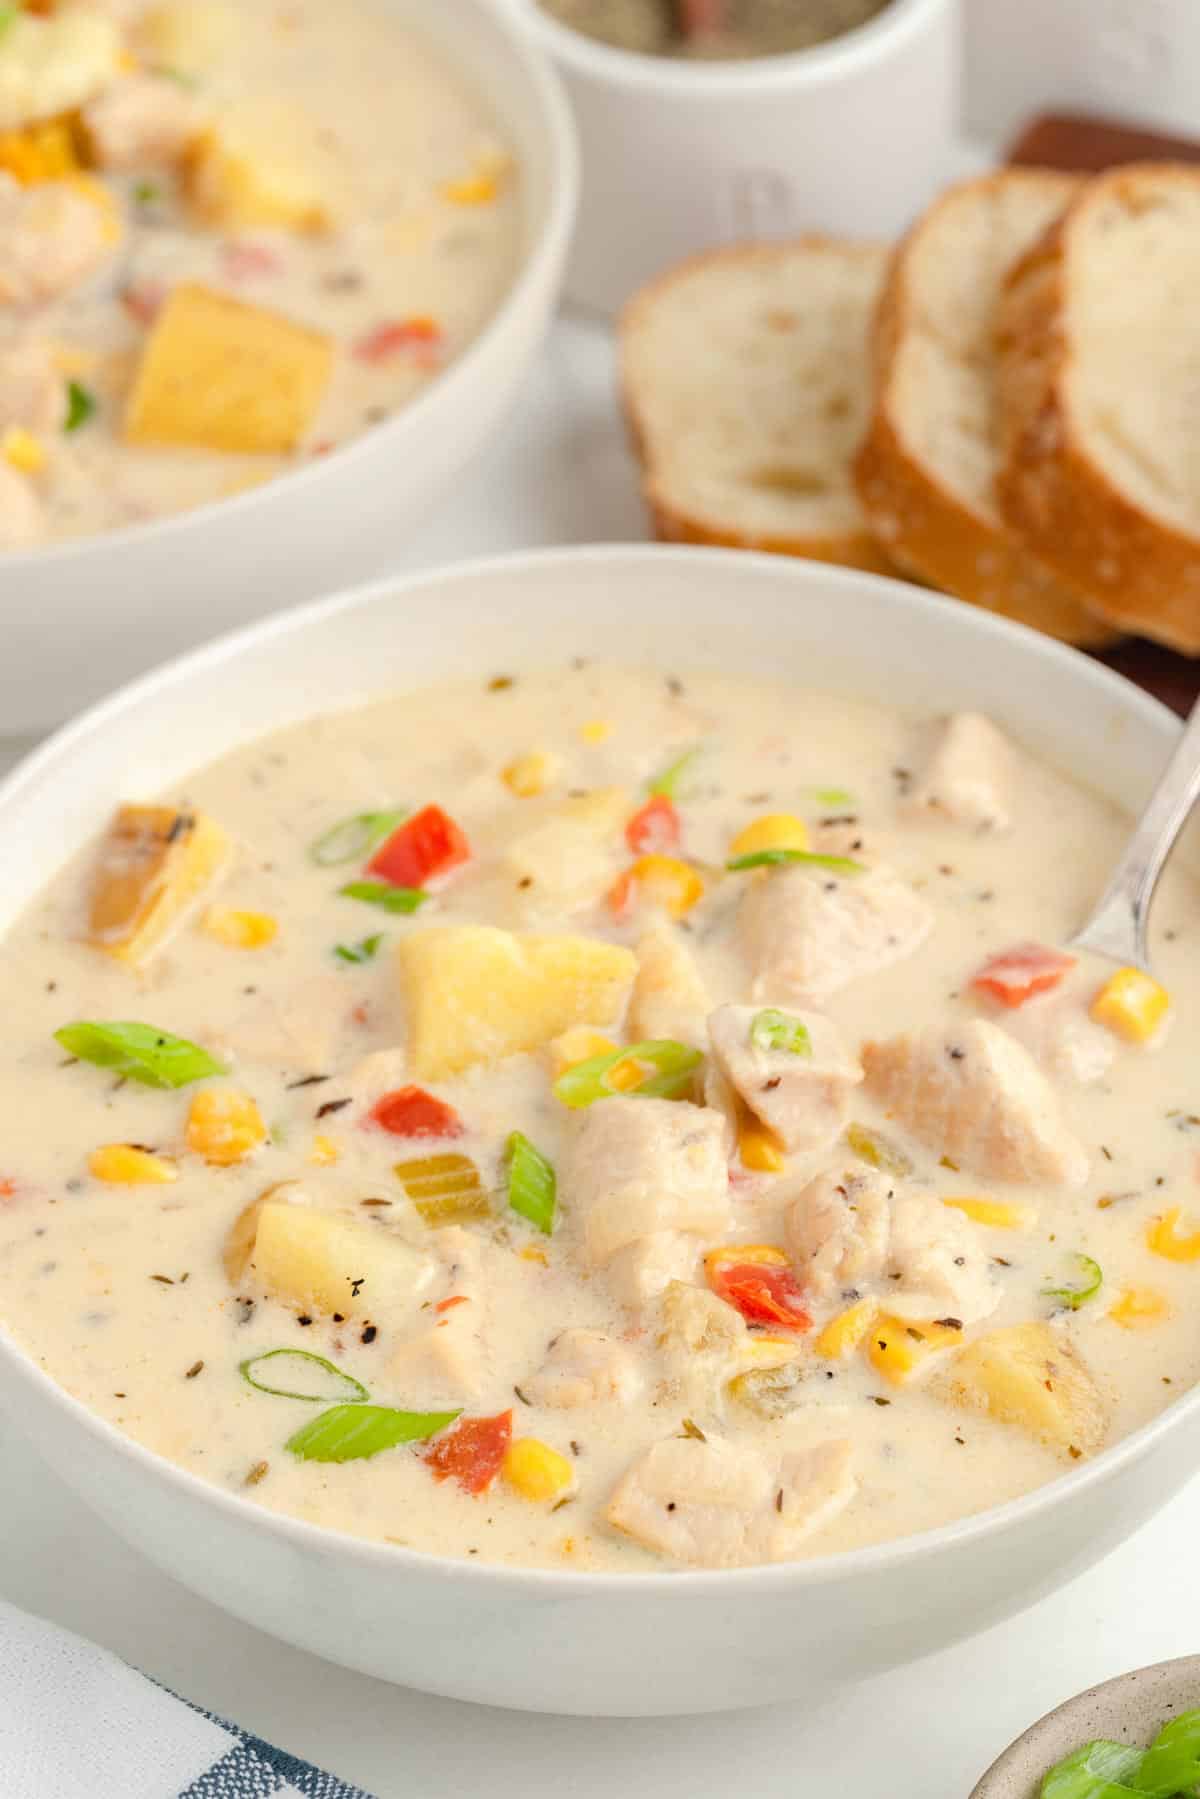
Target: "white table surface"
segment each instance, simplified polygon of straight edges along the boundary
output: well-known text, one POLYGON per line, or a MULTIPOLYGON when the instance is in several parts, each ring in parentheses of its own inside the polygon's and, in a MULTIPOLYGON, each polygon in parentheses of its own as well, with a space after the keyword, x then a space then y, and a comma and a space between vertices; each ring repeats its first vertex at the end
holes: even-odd
MULTIPOLYGON (((433 1799, 477 1792, 498 1799, 710 1799, 738 1792, 762 1799, 816 1799, 827 1791, 858 1799, 965 1799, 976 1777, 1011 1738, 1060 1699, 1128 1668, 1197 1650, 1200 1580, 1195 1524, 1200 1482, 1091 1575, 1006 1626, 810 1711, 800 1705, 712 1718, 616 1721, 524 1717, 422 1696, 331 1667, 235 1622, 163 1576, 90 1515, 7 1423, 0 1428, 0 1593, 101 1642, 182 1694, 387 1799, 433 1799)), ((610 344, 597 326, 567 321, 559 324, 519 417, 407 547, 403 567, 544 543, 641 537, 644 525, 613 402, 610 344)))

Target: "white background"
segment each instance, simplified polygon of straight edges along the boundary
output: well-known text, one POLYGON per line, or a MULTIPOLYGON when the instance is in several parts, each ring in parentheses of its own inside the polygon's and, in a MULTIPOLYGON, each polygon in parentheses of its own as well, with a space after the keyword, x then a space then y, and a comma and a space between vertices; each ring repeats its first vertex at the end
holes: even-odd
MULTIPOLYGON (((1196 1549, 1200 1482, 1094 1573, 1003 1628, 808 1711, 803 1704, 711 1718, 615 1721, 539 1718, 479 1709, 391 1688, 284 1648, 183 1591, 97 1522, 6 1424, 0 1426, 0 1593, 101 1642, 191 1700, 387 1799, 430 1799, 462 1794, 488 1799, 786 1799, 965 1799, 976 1778, 1007 1742, 1060 1699, 1125 1669, 1200 1649, 1200 1556, 1196 1549)), ((403 567, 543 543, 641 537, 645 530, 613 400, 610 345, 600 329, 572 321, 559 325, 518 417, 407 547, 403 567)))

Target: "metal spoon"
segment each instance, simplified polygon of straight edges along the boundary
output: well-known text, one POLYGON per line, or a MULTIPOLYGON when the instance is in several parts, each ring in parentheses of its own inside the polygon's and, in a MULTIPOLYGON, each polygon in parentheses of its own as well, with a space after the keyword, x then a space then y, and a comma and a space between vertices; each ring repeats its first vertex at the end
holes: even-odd
POLYGON ((1200 702, 1198 698, 1168 764, 1104 892, 1086 923, 1073 937, 1069 947, 1085 949, 1120 963, 1149 970, 1146 930, 1149 911, 1160 874, 1200 794, 1200 702))

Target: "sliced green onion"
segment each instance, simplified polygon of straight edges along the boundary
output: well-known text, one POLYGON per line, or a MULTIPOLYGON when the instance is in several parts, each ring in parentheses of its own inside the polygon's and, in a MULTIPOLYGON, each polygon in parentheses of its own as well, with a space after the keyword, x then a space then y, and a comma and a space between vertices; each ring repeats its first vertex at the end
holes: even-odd
POLYGON ((1152 1799, 1171 1799, 1175 1794, 1192 1793, 1200 1784, 1200 1710, 1193 1709, 1180 1715, 1164 1726, 1144 1756, 1134 1781, 1135 1791, 1152 1799))
POLYGON ((898 1177, 913 1173, 913 1163, 904 1152, 882 1135, 856 1123, 847 1126, 845 1134, 847 1145, 855 1155, 875 1168, 898 1177))
POLYGON ((1100 1265, 1090 1256, 1077 1251, 1073 1259, 1079 1264, 1084 1280, 1081 1286, 1046 1287, 1041 1290, 1043 1297, 1054 1299, 1073 1310, 1077 1310, 1094 1297, 1099 1291, 1103 1281, 1103 1274, 1100 1265))
POLYGON ((227 1073, 226 1067, 197 1045, 150 1025, 137 1022, 109 1022, 77 1021, 54 1032, 55 1040, 72 1056, 154 1088, 176 1089, 208 1076, 227 1073))
POLYGON ((685 752, 675 761, 647 782, 646 791, 652 796, 661 796, 673 800, 679 797, 681 786, 701 753, 700 746, 694 746, 685 752))
POLYGON ((302 1460, 337 1463, 368 1458, 398 1445, 424 1440, 445 1429, 459 1417, 460 1410, 441 1412, 411 1412, 376 1405, 339 1404, 322 1413, 288 1439, 285 1448, 302 1460))
POLYGON ((1128 1784, 1130 1777, 1136 1777, 1144 1758, 1142 1750, 1102 1740, 1087 1744, 1059 1763, 1044 1776, 1040 1791, 1041 1799, 1129 1799, 1138 1790, 1128 1784))
POLYGON ((74 379, 68 382, 67 392, 68 408, 63 427, 64 433, 72 433, 81 428, 93 415, 97 408, 97 401, 92 392, 74 379))
POLYGON ((553 1232, 556 1216, 557 1183, 554 1167, 528 1138, 518 1131, 513 1131, 509 1137, 507 1145, 508 1171, 508 1197, 510 1207, 547 1235, 553 1232))
POLYGON ((392 914, 412 914, 431 897, 425 890, 393 886, 385 882, 355 881, 338 888, 339 895, 377 906, 392 914))
POLYGON ((176 66, 163 64, 155 66, 152 71, 155 75, 173 82, 188 92, 193 92, 201 85, 197 75, 176 66))
POLYGON ((727 871, 738 872, 763 867, 791 864, 798 864, 845 874, 857 874, 865 872, 865 864, 849 858, 793 849, 770 849, 735 857, 726 863, 727 871))
POLYGON ((796 1056, 812 1057, 812 1044, 809 1030, 800 1019, 776 1008, 767 1008, 758 1012, 751 1021, 750 1040, 753 1047, 765 1051, 775 1050, 796 1056))
POLYGON ((854 794, 847 789, 835 787, 814 789, 814 796, 818 804, 823 807, 841 810, 853 807, 857 803, 854 794))
POLYGON ((138 206, 144 207, 154 205, 163 198, 163 191, 159 184, 148 180, 140 180, 133 187, 133 199, 138 206))
POLYGON ((360 813, 340 821, 310 845, 309 856, 318 866, 329 867, 362 858, 401 823, 407 815, 407 809, 360 813))
POLYGON ((251 1387, 262 1393, 314 1402, 345 1401, 365 1401, 369 1399, 368 1390, 357 1380, 320 1355, 301 1349, 280 1348, 246 1359, 239 1364, 239 1372, 251 1387), (302 1385, 272 1385, 256 1376, 256 1370, 260 1374, 268 1373, 274 1378, 323 1387, 321 1391, 304 1390, 302 1385), (287 1358, 278 1368, 266 1370, 264 1365, 280 1358, 287 1358), (321 1382, 316 1369, 329 1376, 330 1380, 321 1382), (288 1373, 294 1363, 296 1372, 288 1373))
POLYGON ((654 1040, 644 1042, 586 1059, 564 1072, 554 1084, 553 1092, 561 1102, 573 1108, 581 1108, 610 1096, 675 1098, 686 1092, 694 1072, 703 1059, 699 1050, 672 1040, 654 1040), (623 1090, 612 1084, 612 1076, 618 1066, 647 1064, 658 1072, 632 1089, 623 1090))
POLYGON ((333 955, 345 963, 354 965, 366 963, 374 959, 383 940, 383 935, 377 933, 363 939, 358 944, 339 944, 334 947, 333 955))

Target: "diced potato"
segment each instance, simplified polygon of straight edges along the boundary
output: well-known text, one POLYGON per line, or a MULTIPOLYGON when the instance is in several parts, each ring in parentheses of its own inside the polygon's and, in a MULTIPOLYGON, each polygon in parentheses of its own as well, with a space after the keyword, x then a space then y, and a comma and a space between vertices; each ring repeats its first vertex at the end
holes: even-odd
POLYGON ((945 1198, 942 1203, 949 1208, 959 1211, 974 1222, 986 1228, 1029 1230, 1036 1224, 1037 1212, 1028 1205, 998 1201, 979 1197, 964 1196, 945 1198))
POLYGON ((742 829, 731 842, 729 852, 733 858, 774 850, 788 850, 805 851, 809 849, 809 835, 804 821, 792 814, 773 814, 761 816, 742 829))
POLYGON ((1172 1316, 1172 1309, 1166 1297, 1154 1289, 1141 1287, 1124 1288, 1106 1315, 1125 1330, 1137 1330, 1154 1328, 1172 1316))
POLYGON ((151 66, 189 76, 202 75, 235 51, 240 21, 235 7, 215 0, 177 0, 177 3, 155 7, 145 15, 138 26, 136 42, 144 58, 151 66))
POLYGON ((554 1501, 573 1491, 576 1483, 575 1470, 570 1460, 540 1440, 532 1438, 517 1438, 510 1443, 502 1462, 502 1474, 509 1485, 525 1499, 543 1502, 554 1501))
POLYGON ((215 1166, 233 1166, 243 1161, 266 1140, 268 1133, 257 1104, 249 1094, 228 1088, 208 1088, 196 1094, 190 1105, 186 1130, 186 1140, 189 1148, 215 1166))
POLYGON ((520 935, 485 926, 446 926, 414 931, 402 939, 396 950, 396 964, 408 1012, 410 1064, 415 1078, 434 1081, 478 1063, 489 1064, 518 1053, 538 1049, 575 1024, 610 1024, 621 1014, 637 968, 631 951, 604 941, 577 936, 520 935))
POLYGON ((1153 1221, 1147 1232, 1147 1244, 1152 1252, 1166 1259, 1183 1263, 1188 1263, 1200 1260, 1200 1229, 1184 1235, 1180 1234, 1178 1228, 1181 1212, 1180 1208, 1174 1207, 1153 1221))
POLYGON ((259 1205, 254 1239, 245 1274, 275 1297, 306 1310, 352 1317, 390 1318, 397 1307, 410 1312, 432 1275, 434 1261, 383 1230, 346 1214, 269 1199, 259 1205))
POLYGON ((556 779, 561 767, 561 759, 549 751, 533 751, 518 757, 503 770, 502 778, 505 784, 515 796, 525 798, 538 796, 556 779))
POLYGON ((828 1359, 837 1360, 843 1359, 858 1349, 878 1315, 878 1302, 871 1298, 864 1298, 834 1317, 822 1328, 814 1343, 818 1354, 828 1359))
POLYGON ((960 1407, 982 1410, 1062 1452, 1092 1453, 1102 1445, 1108 1426, 1108 1407, 1081 1354, 1062 1336, 1045 1322, 1031 1322, 990 1331, 960 1351, 938 1386, 942 1396, 960 1407))
POLYGON ((326 142, 319 122, 283 100, 245 100, 226 110, 196 145, 187 162, 188 197, 208 224, 227 231, 274 225, 307 235, 328 232, 347 205, 345 175, 335 152, 326 142))
POLYGON ((278 920, 272 915, 220 906, 211 906, 206 911, 201 922, 202 928, 207 935, 228 947, 247 950, 263 947, 272 942, 278 933, 278 920))
POLYGON ((256 1237, 260 1213, 264 1205, 270 1201, 289 1204, 294 1206, 309 1203, 307 1194, 296 1180, 274 1184, 242 1209, 228 1232, 222 1252, 222 1261, 225 1272, 231 1284, 237 1285, 243 1280, 256 1237))
POLYGON ((3 51, 0 57, 0 130, 20 130, 33 121, 54 119, 83 105, 120 71, 121 37, 116 23, 98 10, 73 9, 45 19, 34 15, 31 9, 19 9, 5 25, 3 51))
POLYGON ((917 1322, 884 1315, 873 1318, 869 1334, 865 1333, 868 1358, 877 1371, 893 1385, 904 1385, 923 1371, 931 1356, 962 1342, 962 1329, 939 1322, 917 1322))
POLYGON ((504 853, 504 866, 526 902, 559 910, 596 901, 614 873, 619 855, 624 851, 623 828, 629 813, 628 795, 622 788, 606 788, 568 799, 552 807, 535 809, 536 822, 513 837, 504 853))
POLYGON ((1107 981, 1094 998, 1090 1010, 1091 1018, 1131 1043, 1145 1043, 1155 1036, 1165 1017, 1170 1003, 1168 992, 1147 973, 1133 966, 1120 969, 1107 981))
POLYGON ((169 1183, 178 1179, 178 1169, 173 1161, 136 1145, 126 1144, 109 1144, 94 1150, 89 1158, 89 1169, 94 1177, 108 1184, 136 1185, 169 1183))
POLYGON ((295 449, 314 418, 330 375, 334 353, 330 339, 279 314, 224 296, 195 283, 174 288, 148 336, 124 419, 124 437, 130 443, 186 446, 237 453, 285 454, 295 449))
POLYGON ((205 886, 209 884, 227 859, 230 844, 221 830, 207 815, 166 806, 126 805, 119 810, 102 845, 90 899, 88 938, 94 946, 121 960, 140 965, 150 957, 205 886))

